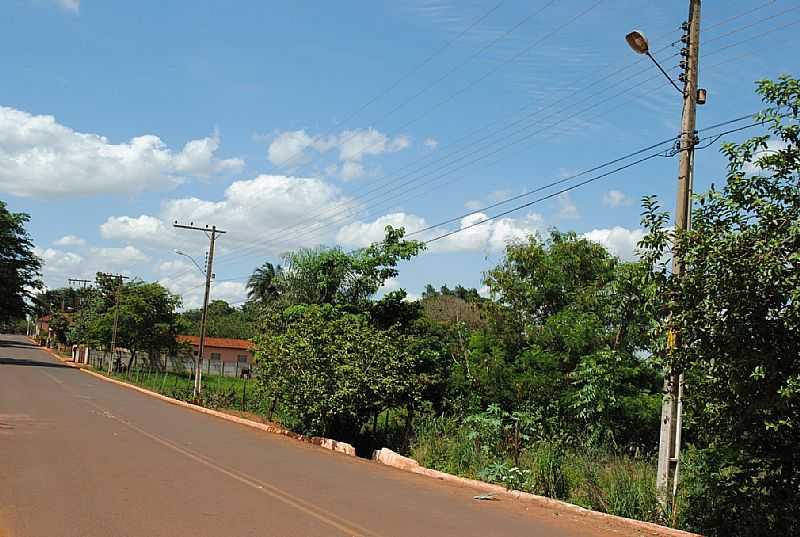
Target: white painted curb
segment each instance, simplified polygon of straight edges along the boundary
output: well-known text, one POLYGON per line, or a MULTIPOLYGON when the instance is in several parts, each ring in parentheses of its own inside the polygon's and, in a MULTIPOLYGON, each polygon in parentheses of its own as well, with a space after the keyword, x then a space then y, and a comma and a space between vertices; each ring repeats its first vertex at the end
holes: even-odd
POLYGON ((521 501, 536 504, 542 507, 567 511, 584 516, 608 520, 631 527, 650 535, 661 537, 701 537, 700 535, 651 523, 595 511, 565 502, 516 490, 508 490, 502 486, 465 478, 423 467, 414 459, 400 455, 387 448, 373 451, 372 459, 379 463, 406 471, 457 484, 476 488, 483 491, 512 498, 521 501))

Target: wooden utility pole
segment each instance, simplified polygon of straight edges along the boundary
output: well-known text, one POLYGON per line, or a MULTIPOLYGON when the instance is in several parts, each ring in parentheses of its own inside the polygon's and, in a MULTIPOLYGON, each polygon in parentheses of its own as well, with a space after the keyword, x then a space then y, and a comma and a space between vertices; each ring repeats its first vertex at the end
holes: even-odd
MULTIPOLYGON (((679 152, 678 188, 675 217, 676 234, 691 227, 691 203, 694 157, 694 148, 696 144, 696 109, 698 98, 698 63, 699 55, 701 0, 690 0, 688 24, 684 25, 685 35, 683 40, 685 47, 682 51, 684 72, 680 78, 684 82, 682 119, 679 152)), ((682 418, 683 373, 676 371, 669 371, 665 377, 664 384, 656 485, 662 507, 667 507, 676 493, 678 482, 682 418)), ((673 277, 680 277, 683 270, 682 261, 678 256, 673 256, 673 277)), ((679 345, 679 334, 671 331, 668 335, 668 346, 670 350, 679 345)))
POLYGON ((116 280, 117 284, 115 291, 115 305, 111 346, 111 359, 109 360, 108 371, 108 375, 111 375, 113 371, 114 353, 116 348, 117 333, 118 329, 119 307, 120 294, 122 286, 123 279, 130 279, 126 276, 119 274, 102 273, 102 275, 116 280))
POLYGON ((176 220, 172 227, 206 232, 210 242, 209 251, 205 273, 206 278, 205 283, 205 289, 201 322, 198 355, 195 366, 194 396, 198 398, 202 389, 202 363, 204 351, 206 326, 211 283, 213 276, 213 259, 215 247, 216 235, 227 233, 218 229, 214 226, 201 228, 193 225, 179 225, 176 220))

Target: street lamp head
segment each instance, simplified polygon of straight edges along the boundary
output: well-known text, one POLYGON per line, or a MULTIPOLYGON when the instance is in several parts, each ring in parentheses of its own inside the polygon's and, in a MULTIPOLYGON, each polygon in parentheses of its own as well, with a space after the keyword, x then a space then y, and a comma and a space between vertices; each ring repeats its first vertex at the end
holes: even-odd
POLYGON ((637 30, 634 30, 625 36, 625 38, 630 47, 638 54, 647 54, 649 51, 649 44, 647 39, 644 34, 637 30))

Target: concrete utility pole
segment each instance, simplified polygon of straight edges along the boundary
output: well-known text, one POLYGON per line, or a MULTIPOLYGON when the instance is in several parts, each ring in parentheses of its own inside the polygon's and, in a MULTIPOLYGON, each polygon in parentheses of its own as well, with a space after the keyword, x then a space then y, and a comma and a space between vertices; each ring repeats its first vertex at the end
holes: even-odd
POLYGON ((117 333, 118 329, 119 307, 120 292, 122 287, 122 283, 124 279, 130 279, 126 276, 119 274, 102 273, 102 275, 111 278, 113 278, 118 282, 115 291, 115 305, 111 346, 111 359, 109 360, 108 371, 108 375, 111 375, 113 371, 114 353, 116 348, 117 333))
POLYGON ((215 247, 216 235, 227 233, 218 229, 214 226, 201 228, 193 225, 179 225, 176 220, 172 227, 206 232, 210 241, 209 252, 205 274, 206 278, 200 332, 200 339, 198 353, 198 357, 195 364, 194 396, 199 397, 202 387, 202 363, 204 351, 206 326, 211 283, 213 276, 213 259, 215 247))
MULTIPOLYGON (((684 39, 686 46, 682 51, 684 72, 680 78, 684 82, 682 120, 680 142, 678 184, 675 218, 676 232, 690 229, 691 223, 690 217, 694 158, 694 148, 696 144, 696 106, 698 102, 698 68, 700 33, 701 0, 690 0, 688 25, 684 26, 686 33, 684 39)), ((663 398, 656 484, 661 504, 666 507, 677 491, 680 457, 682 418, 683 373, 672 371, 665 377, 663 398)), ((683 270, 682 261, 678 256, 673 256, 673 277, 679 277, 683 270)), ((668 335, 668 347, 673 350, 679 343, 679 334, 673 332, 668 335)))

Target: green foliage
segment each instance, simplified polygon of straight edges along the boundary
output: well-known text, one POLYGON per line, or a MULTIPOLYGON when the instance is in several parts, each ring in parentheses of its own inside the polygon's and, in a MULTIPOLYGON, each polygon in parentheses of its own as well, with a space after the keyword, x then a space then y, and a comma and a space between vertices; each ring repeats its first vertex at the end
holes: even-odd
POLYGON ((25 228, 25 224, 29 221, 29 215, 22 213, 15 213, 8 211, 6 203, 0 200, 0 324, 12 320, 24 318, 29 311, 27 301, 33 298, 34 292, 42 287, 40 277, 41 261, 34 253, 34 246, 25 228))
POLYGON ((624 445, 637 444, 653 448, 656 442, 660 381, 659 372, 646 358, 651 345, 647 271, 642 264, 620 262, 600 246, 570 233, 554 231, 546 242, 532 236, 526 241, 509 245, 503 262, 486 274, 486 282, 497 301, 483 305, 488 324, 472 331, 468 344, 454 370, 452 389, 472 397, 453 396, 474 406, 458 409, 467 414, 496 403, 508 412, 524 411, 540 420, 536 427, 555 438, 624 445))
MULTIPOLYGON (((206 336, 211 337, 242 339, 251 339, 255 334, 255 324, 258 315, 259 307, 256 303, 248 303, 239 308, 233 307, 223 300, 214 300, 209 303, 206 325, 206 336)), ((179 334, 199 336, 202 314, 202 308, 183 311, 179 316, 179 334)))
POLYGON ((69 340, 77 342, 88 342, 110 350, 117 299, 119 300, 118 313, 117 346, 128 349, 131 353, 131 363, 135 362, 138 351, 146 351, 149 359, 155 364, 160 363, 156 356, 162 350, 175 348, 178 329, 178 318, 176 310, 180 305, 180 297, 172 294, 158 283, 147 283, 136 280, 120 285, 116 279, 98 274, 96 287, 87 298, 86 303, 75 317, 69 340))
POLYGON ((692 214, 692 230, 674 234, 665 229, 666 218, 653 199, 647 200, 644 221, 650 231, 643 244, 654 267, 652 278, 660 300, 660 338, 673 329, 680 337, 675 352, 662 354, 668 367, 685 372, 687 383, 685 398, 688 428, 696 444, 694 471, 687 476, 690 511, 683 515, 690 525, 714 536, 790 535, 800 533, 800 450, 800 283, 800 122, 800 81, 786 76, 777 81, 760 81, 757 89, 769 107, 758 117, 769 127, 772 136, 759 136, 738 144, 724 144, 723 151, 729 161, 727 181, 721 190, 714 187, 699 196, 692 214), (683 260, 684 273, 674 278, 666 267, 668 243, 674 242, 673 252, 683 260))
POLYGON ((380 289, 386 280, 398 276, 397 265, 401 260, 407 260, 424 250, 424 244, 419 241, 404 240, 404 230, 387 226, 384 240, 361 250, 346 252, 338 248, 321 247, 300 249, 284 255, 285 269, 276 268, 267 263, 255 271, 248 284, 252 297, 283 307, 295 304, 336 304, 350 308, 361 309, 368 307, 367 301, 380 289))
POLYGON ((263 326, 262 335, 256 338, 258 382, 270 393, 277 394, 294 415, 305 433, 325 435, 344 440, 352 441, 370 417, 385 408, 404 405, 413 407, 436 378, 435 369, 438 356, 426 345, 418 344, 416 336, 377 329, 364 314, 350 313, 337 305, 294 305, 281 312, 268 314, 263 326))

